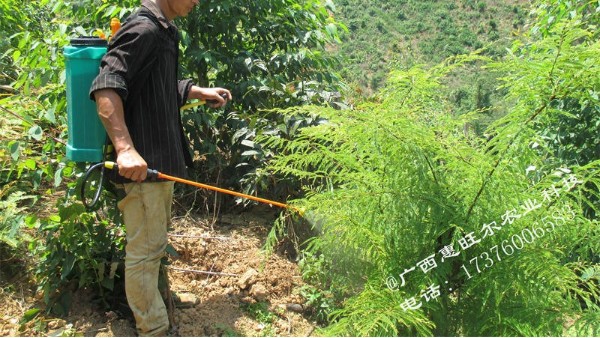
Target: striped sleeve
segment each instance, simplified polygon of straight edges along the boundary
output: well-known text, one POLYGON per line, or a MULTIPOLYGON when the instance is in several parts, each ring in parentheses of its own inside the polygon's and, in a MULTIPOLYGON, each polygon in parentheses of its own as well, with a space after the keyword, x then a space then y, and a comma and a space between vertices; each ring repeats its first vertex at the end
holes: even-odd
POLYGON ((156 31, 157 27, 148 19, 141 18, 141 19, 127 23, 112 39, 107 52, 104 56, 101 61, 99 74, 94 80, 90 89, 90 98, 94 101, 94 92, 101 89, 114 89, 125 103, 129 94, 129 88, 135 76, 143 69, 154 50, 156 38, 156 31))
POLYGON ((192 80, 191 79, 187 79, 185 80, 179 80, 178 83, 178 106, 181 107, 185 104, 188 99, 189 92, 193 84, 192 80))

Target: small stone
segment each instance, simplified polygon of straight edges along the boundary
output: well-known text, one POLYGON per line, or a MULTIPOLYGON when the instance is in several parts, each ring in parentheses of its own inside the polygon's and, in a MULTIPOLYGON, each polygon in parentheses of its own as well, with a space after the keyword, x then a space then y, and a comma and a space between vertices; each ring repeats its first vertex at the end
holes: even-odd
POLYGON ((240 278, 237 285, 242 289, 242 290, 247 288, 251 285, 255 283, 258 272, 254 269, 250 268, 252 269, 247 270, 240 278))
POLYGON ((268 292, 266 288, 263 284, 259 283, 258 283, 254 285, 253 285, 250 291, 250 295, 252 296, 259 301, 262 301, 266 299, 268 295, 268 292))
POLYGON ((190 293, 182 293, 176 292, 174 298, 176 307, 181 309, 186 308, 190 308, 198 304, 198 300, 196 296, 194 294, 190 293))
POLYGON ((256 302, 257 301, 253 298, 249 296, 245 296, 240 299, 241 301, 242 302, 248 304, 255 304, 256 302))
POLYGON ((49 329, 53 329, 53 330, 58 328, 59 327, 59 323, 58 320, 52 320, 48 322, 48 327, 49 329))
POLYGON ((299 304, 293 303, 289 303, 287 304, 286 305, 286 309, 289 311, 299 313, 303 313, 303 306, 299 304))
POLYGON ((108 321, 112 321, 118 318, 118 314, 113 311, 109 311, 104 313, 108 321))

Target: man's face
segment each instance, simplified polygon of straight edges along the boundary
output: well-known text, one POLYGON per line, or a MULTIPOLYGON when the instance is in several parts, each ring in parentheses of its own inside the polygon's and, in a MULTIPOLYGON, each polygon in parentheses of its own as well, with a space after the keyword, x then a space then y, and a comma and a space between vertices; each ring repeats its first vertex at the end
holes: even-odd
POLYGON ((198 4, 199 0, 168 0, 169 7, 175 17, 184 17, 186 16, 193 10, 194 6, 198 4))

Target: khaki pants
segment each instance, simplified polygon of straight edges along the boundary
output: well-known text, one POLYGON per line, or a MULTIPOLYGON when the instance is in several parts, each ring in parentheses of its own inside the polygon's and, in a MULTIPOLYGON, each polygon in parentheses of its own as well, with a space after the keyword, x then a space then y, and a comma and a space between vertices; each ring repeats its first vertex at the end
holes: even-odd
POLYGON ((171 218, 171 208, 174 182, 158 182, 154 183, 131 183, 122 185, 127 195, 117 204, 123 215, 127 239, 125 265, 125 286, 128 303, 135 317, 137 330, 140 336, 149 336, 166 335, 169 325, 167 310, 158 288, 158 282, 161 259, 164 255, 167 244, 167 228, 171 218))

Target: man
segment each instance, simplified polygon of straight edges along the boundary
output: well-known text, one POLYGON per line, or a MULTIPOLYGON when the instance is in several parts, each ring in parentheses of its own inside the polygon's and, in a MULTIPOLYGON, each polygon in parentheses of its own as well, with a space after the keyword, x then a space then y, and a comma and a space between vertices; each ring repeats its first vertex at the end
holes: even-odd
POLYGON ((148 167, 173 176, 186 176, 186 165, 192 164, 178 109, 189 99, 211 100, 214 108, 222 107, 231 97, 231 92, 222 88, 201 88, 192 84, 191 80, 177 81, 179 35, 177 29, 172 23, 173 19, 187 15, 199 1, 195 0, 143 0, 139 10, 131 15, 111 41, 108 50, 101 63, 100 72, 94 81, 90 90, 90 97, 96 101, 98 113, 115 150, 118 169, 127 196, 118 202, 125 224, 127 239, 125 266, 125 285, 128 302, 134 314, 139 335, 144 336, 166 335, 169 325, 167 310, 158 288, 159 265, 167 244, 167 228, 170 218, 174 182, 144 182, 148 167))

